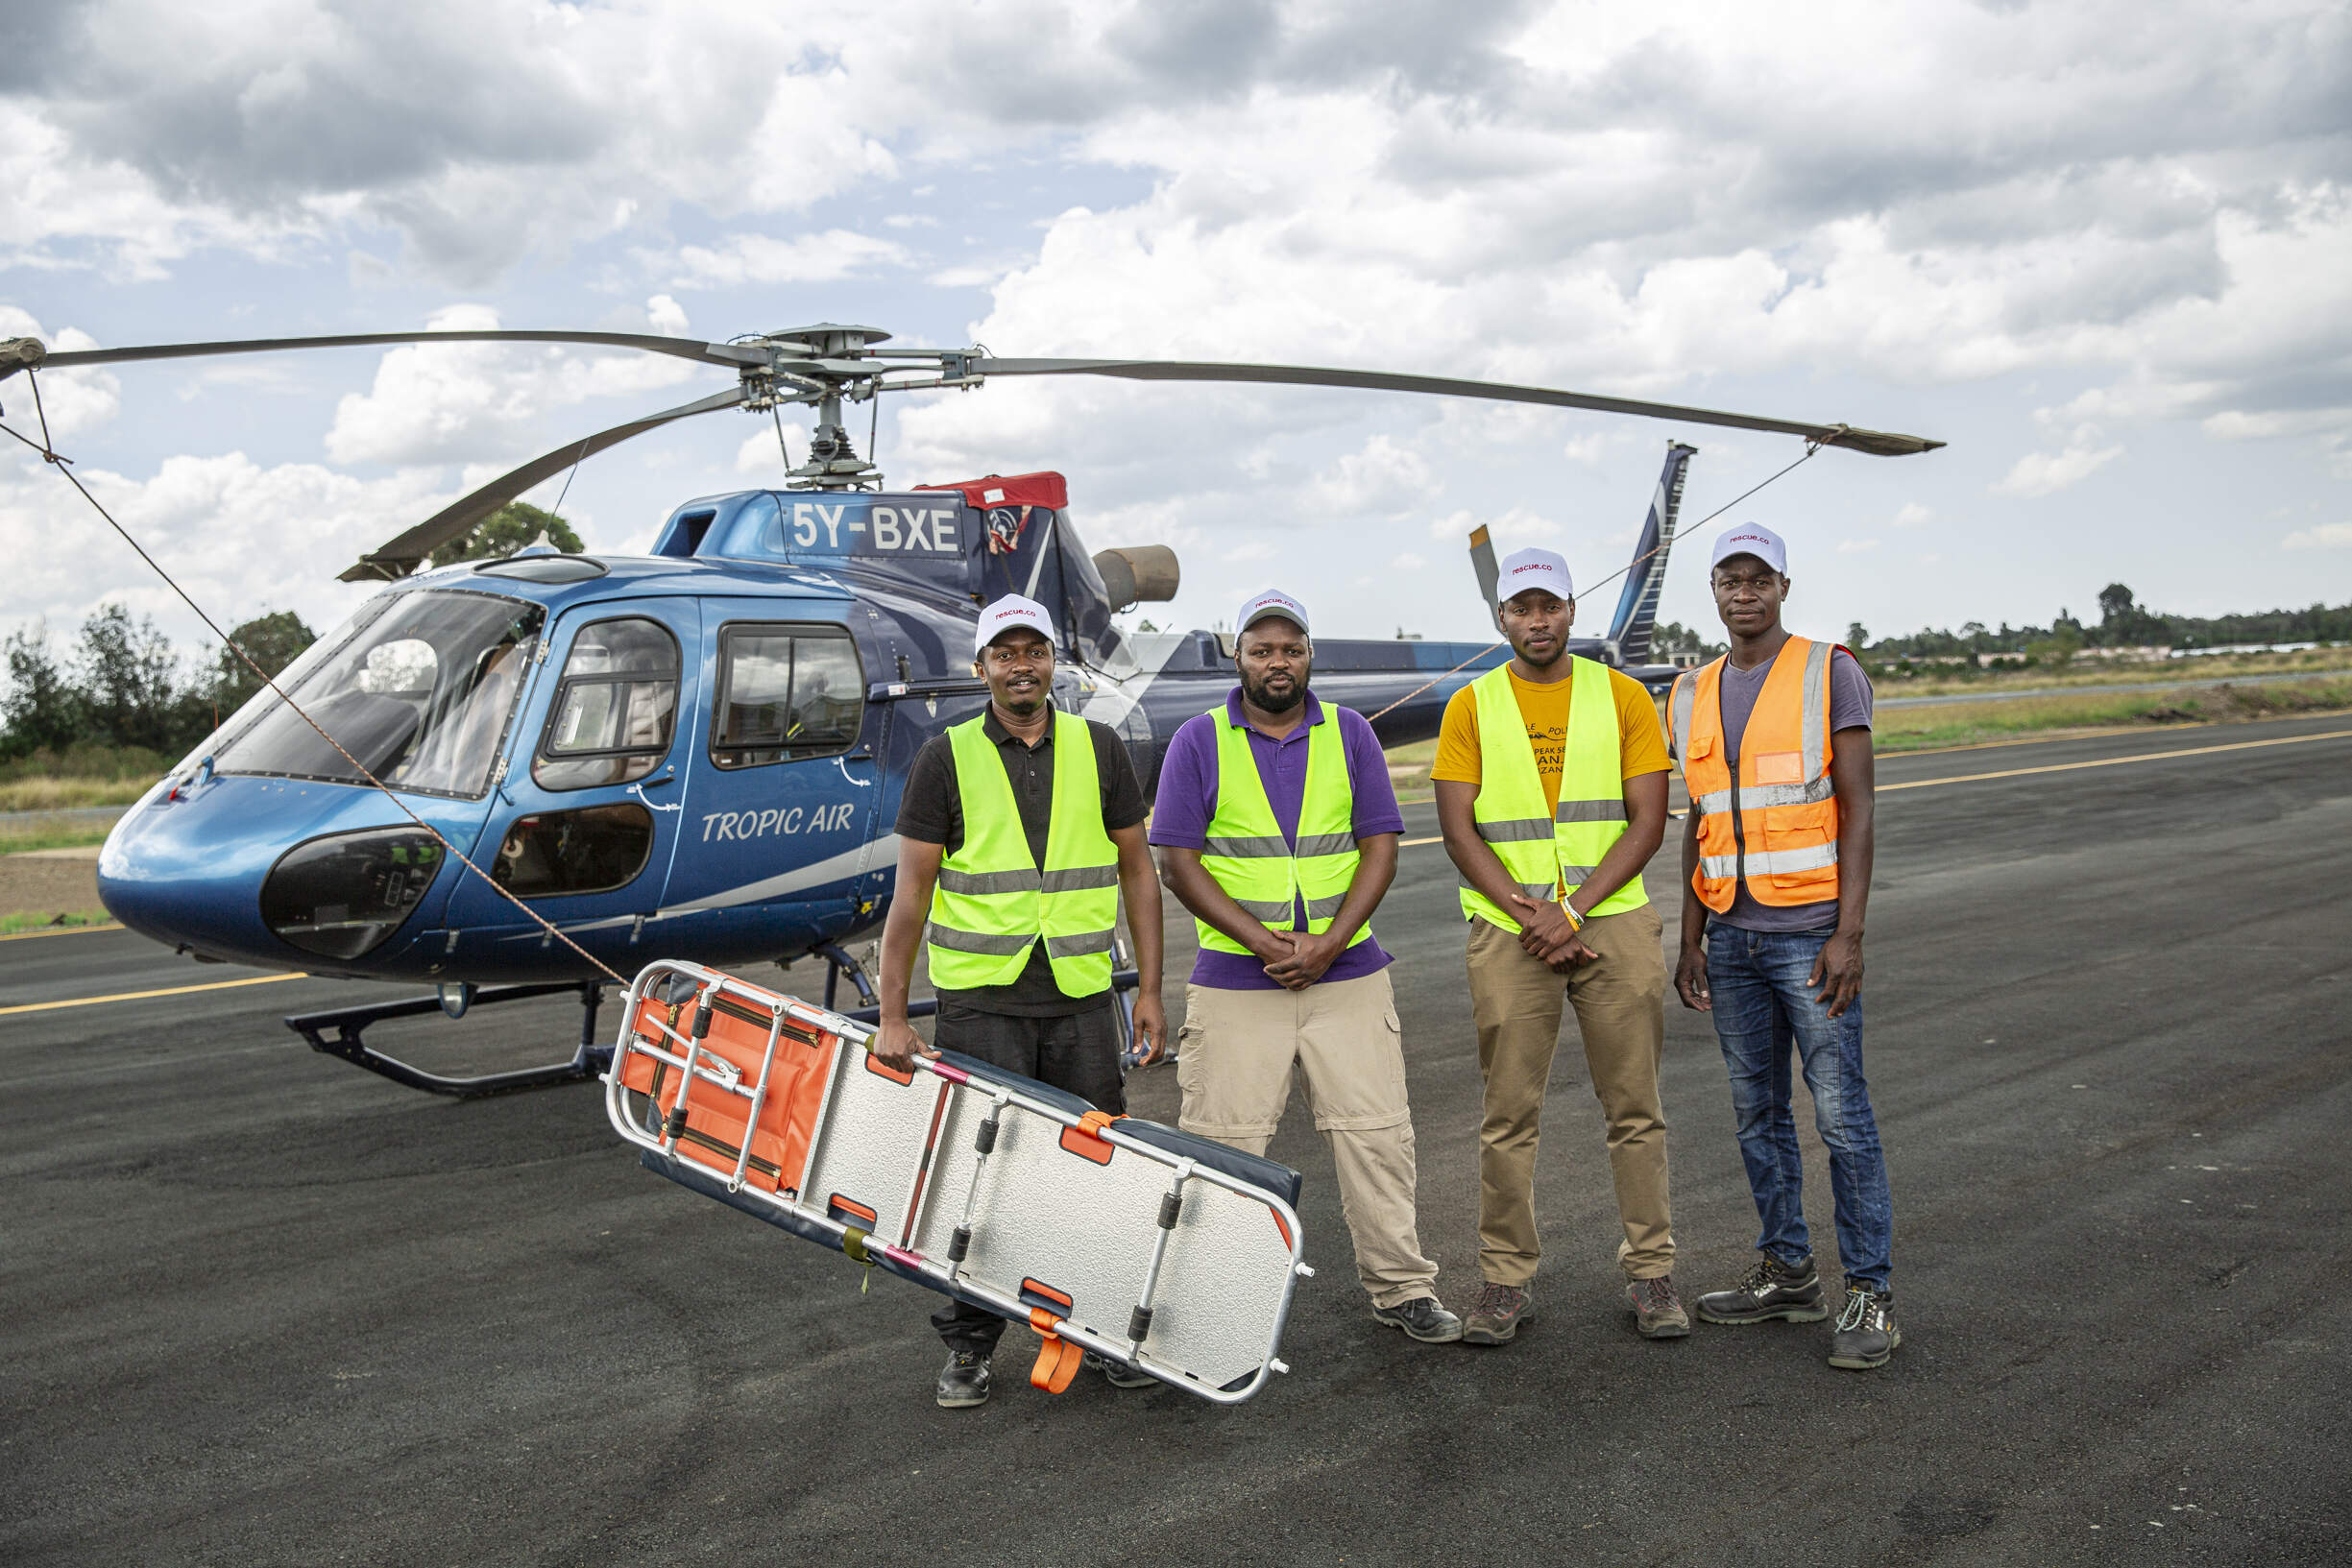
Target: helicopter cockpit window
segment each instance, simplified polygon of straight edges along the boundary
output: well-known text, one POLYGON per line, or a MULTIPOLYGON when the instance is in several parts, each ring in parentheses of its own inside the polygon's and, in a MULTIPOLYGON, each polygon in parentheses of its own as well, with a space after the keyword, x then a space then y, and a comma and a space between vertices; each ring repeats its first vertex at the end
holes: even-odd
POLYGON ((331 745, 299 714, 275 697, 216 754, 219 772, 362 784, 371 776, 399 790, 478 799, 488 787, 545 615, 539 605, 476 591, 440 590, 401 592, 291 685, 289 694, 337 744, 331 745))
POLYGON ((649 618, 633 617, 602 621, 582 629, 573 641, 532 778, 545 789, 565 790, 629 783, 652 772, 668 753, 674 729, 680 662, 677 642, 665 627, 649 618))
POLYGON ((712 738, 712 760, 721 768, 737 768, 839 753, 857 740, 864 705, 863 678, 854 643, 844 632, 825 628, 738 625, 722 631, 717 701, 712 738))

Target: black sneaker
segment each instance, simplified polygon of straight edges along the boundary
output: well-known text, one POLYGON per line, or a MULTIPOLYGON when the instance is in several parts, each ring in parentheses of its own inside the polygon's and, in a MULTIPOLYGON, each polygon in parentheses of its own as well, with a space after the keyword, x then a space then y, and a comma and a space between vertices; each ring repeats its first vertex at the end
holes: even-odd
POLYGON ((949 1409, 970 1408, 985 1404, 990 1396, 991 1371, 989 1352, 976 1350, 958 1350, 953 1353, 939 1374, 934 1390, 938 1407, 949 1409))
POLYGON ((1829 1364, 1847 1369, 1872 1369, 1884 1364, 1903 1339, 1893 1317, 1891 1293, 1857 1281, 1849 1281, 1844 1305, 1831 1335, 1829 1364))
POLYGON ((1799 1322, 1820 1321, 1830 1315, 1822 1301, 1822 1290, 1815 1265, 1809 1256, 1794 1266, 1766 1254, 1731 1290, 1702 1294, 1695 1303, 1701 1319, 1719 1324, 1743 1324, 1778 1319, 1799 1322))
POLYGON ((1111 1359, 1090 1351, 1084 1353, 1082 1360, 1085 1366, 1101 1370, 1110 1387, 1126 1389, 1151 1387, 1161 1380, 1124 1362, 1111 1359))
POLYGON ((1424 1343, 1443 1343, 1458 1341, 1465 1336, 1462 1319, 1444 1308, 1435 1296, 1423 1296, 1393 1307, 1372 1309, 1375 1321, 1399 1328, 1411 1339, 1424 1343))

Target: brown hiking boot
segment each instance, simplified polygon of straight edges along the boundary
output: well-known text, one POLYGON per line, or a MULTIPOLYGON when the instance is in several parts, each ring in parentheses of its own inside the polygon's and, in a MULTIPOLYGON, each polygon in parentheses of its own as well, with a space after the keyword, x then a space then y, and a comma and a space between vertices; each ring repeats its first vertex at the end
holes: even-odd
POLYGON ((1466 1318, 1461 1339, 1466 1344, 1499 1345, 1513 1339, 1521 1324, 1531 1316, 1531 1293, 1527 1289, 1487 1282, 1466 1318))
POLYGON ((1635 1280, 1628 1286, 1626 1295, 1636 1315, 1637 1331, 1645 1339, 1661 1339, 1684 1337, 1690 1333, 1690 1320, 1675 1291, 1670 1275, 1635 1280))

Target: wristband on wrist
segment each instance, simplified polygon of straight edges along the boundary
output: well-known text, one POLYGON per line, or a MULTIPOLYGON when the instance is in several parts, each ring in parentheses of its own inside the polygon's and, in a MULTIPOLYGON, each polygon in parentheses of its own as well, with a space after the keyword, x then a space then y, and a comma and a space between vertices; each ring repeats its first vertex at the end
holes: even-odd
POLYGON ((1572 931, 1580 932, 1588 918, 1578 914, 1564 898, 1558 905, 1570 923, 1572 931))

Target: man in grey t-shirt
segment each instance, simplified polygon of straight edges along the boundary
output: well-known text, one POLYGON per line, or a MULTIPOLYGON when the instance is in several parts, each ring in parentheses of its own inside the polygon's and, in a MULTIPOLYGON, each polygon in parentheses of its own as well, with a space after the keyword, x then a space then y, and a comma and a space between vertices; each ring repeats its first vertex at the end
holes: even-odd
POLYGON ((1716 541, 1709 582, 1731 643, 1728 656, 1679 680, 1669 703, 1669 732, 1692 799, 1685 832, 1685 891, 1677 990, 1685 1006, 1710 1012, 1730 1073, 1738 1140, 1760 1222, 1759 1260, 1734 1287, 1700 1296, 1697 1315, 1709 1322, 1818 1321, 1829 1315, 1804 1218, 1789 1057, 1798 1056, 1829 1156, 1845 1299, 1830 1339, 1830 1364, 1861 1370, 1882 1365, 1901 1342, 1890 1293, 1892 1210, 1886 1169, 1862 1071, 1862 936, 1875 845, 1870 682, 1848 651, 1789 634, 1780 615, 1789 586, 1784 544, 1770 529, 1743 523, 1716 541))

